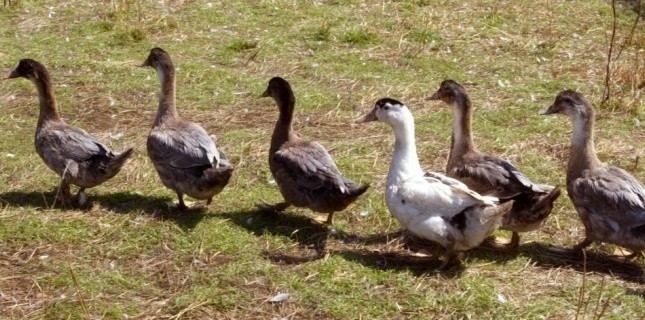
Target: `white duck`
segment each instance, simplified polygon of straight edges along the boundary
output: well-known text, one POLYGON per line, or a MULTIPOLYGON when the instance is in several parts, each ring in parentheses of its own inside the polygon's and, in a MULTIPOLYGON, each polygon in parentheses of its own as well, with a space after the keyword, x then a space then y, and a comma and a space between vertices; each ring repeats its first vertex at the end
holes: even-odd
POLYGON ((477 246, 501 225, 503 217, 512 209, 512 201, 499 205, 498 198, 480 195, 459 181, 434 172, 424 172, 418 160, 415 142, 414 119, 408 108, 401 102, 387 97, 377 101, 373 110, 358 122, 382 121, 390 125, 395 130, 395 140, 393 158, 389 170, 386 183, 385 200, 391 214, 408 230, 418 236, 438 243, 446 249, 445 254, 447 258, 441 267, 445 267, 454 263, 459 264, 457 253, 477 246))

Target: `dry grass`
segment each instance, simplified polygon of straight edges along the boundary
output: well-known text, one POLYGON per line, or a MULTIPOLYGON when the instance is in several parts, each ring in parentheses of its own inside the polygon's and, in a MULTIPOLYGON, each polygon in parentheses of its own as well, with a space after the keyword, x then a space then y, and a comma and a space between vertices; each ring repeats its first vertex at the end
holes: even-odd
MULTIPOLYGON (((399 225, 388 213, 381 196, 394 137, 383 125, 355 125, 352 121, 369 110, 377 99, 388 95, 408 104, 416 116, 418 148, 423 167, 443 172, 450 142, 450 112, 442 104, 423 101, 447 77, 465 84, 475 105, 474 131, 479 149, 512 159, 532 180, 563 186, 571 127, 565 118, 536 116, 564 87, 582 91, 598 110, 597 147, 601 160, 627 169, 643 182, 643 42, 642 21, 612 69, 612 102, 598 106, 603 91, 604 67, 612 14, 607 1, 481 1, 476 4, 456 1, 324 1, 320 2, 266 1, 247 3, 208 1, 157 1, 139 0, 96 2, 79 0, 55 3, 16 1, 0 10, 0 56, 3 70, 14 68, 20 58, 32 57, 49 66, 64 119, 97 135, 117 151, 133 145, 138 152, 117 177, 88 193, 95 206, 86 212, 51 208, 56 178, 37 157, 32 147, 37 111, 34 87, 25 80, 0 81, 0 189, 0 318, 230 319, 461 318, 583 319, 642 318, 644 288, 642 282, 643 262, 623 263, 614 245, 595 245, 582 258, 564 250, 580 240, 584 231, 568 199, 563 196, 541 230, 523 235, 523 246, 510 253, 483 247, 464 253, 465 268, 439 272, 436 247, 401 234, 399 225), (155 114, 158 82, 152 70, 135 68, 155 45, 168 50, 176 64, 180 116, 202 124, 237 166, 230 184, 208 209, 200 205, 182 215, 162 219, 175 195, 161 185, 145 153, 145 138, 155 114), (335 219, 335 229, 329 230, 311 224, 309 210, 290 209, 286 215, 267 216, 253 210, 258 201, 277 202, 280 198, 265 161, 277 110, 272 100, 256 98, 275 74, 291 81, 298 103, 294 128, 302 137, 317 140, 331 150, 342 171, 355 180, 371 183, 371 191, 335 219), (272 303, 267 300, 283 291, 291 295, 285 303, 272 303)), ((628 6, 619 8, 618 43, 622 43, 636 15, 628 6)))

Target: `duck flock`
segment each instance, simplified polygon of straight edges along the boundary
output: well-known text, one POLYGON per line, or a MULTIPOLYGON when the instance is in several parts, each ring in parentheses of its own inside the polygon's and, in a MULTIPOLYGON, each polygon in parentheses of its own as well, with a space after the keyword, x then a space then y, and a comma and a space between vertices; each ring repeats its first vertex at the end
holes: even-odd
MULTIPOLYGON (((513 249, 519 245, 519 233, 536 230, 549 215, 561 191, 556 187, 532 182, 508 161, 476 150, 471 133, 472 106, 464 87, 452 80, 445 80, 428 100, 441 100, 452 108, 453 116, 452 142, 445 174, 423 171, 416 152, 414 118, 404 103, 391 98, 383 98, 376 101, 373 110, 356 122, 362 123, 381 121, 392 127, 395 137, 394 150, 385 185, 385 201, 390 212, 407 231, 419 237, 438 243, 446 250, 442 268, 460 264, 458 253, 480 245, 497 229, 512 231, 512 239, 505 249, 513 249)), ((640 255, 645 248, 645 186, 624 170, 604 164, 597 158, 594 146, 594 110, 580 93, 566 89, 557 95, 553 104, 543 111, 542 115, 563 114, 570 118, 573 128, 566 178, 568 194, 585 228, 585 237, 573 250, 582 250, 594 241, 611 243, 628 249, 633 252, 627 259, 640 255)), ((187 209, 183 195, 210 202, 229 182, 234 169, 225 154, 218 149, 212 139, 200 125, 179 119, 175 101, 175 69, 168 53, 155 47, 141 66, 155 68, 161 83, 158 112, 147 140, 147 152, 164 186, 176 192, 178 199, 175 210, 187 209)), ((276 204, 258 204, 261 210, 280 213, 290 206, 308 208, 316 212, 329 214, 323 224, 331 224, 334 212, 341 211, 368 190, 369 185, 359 185, 341 174, 330 155, 321 144, 297 137, 292 128, 295 99, 291 85, 283 78, 273 77, 262 96, 275 99, 279 112, 269 151, 269 167, 284 200, 276 204)), ((39 96, 40 112, 35 137, 35 149, 47 166, 62 178, 55 198, 61 205, 82 208, 89 205, 85 190, 103 183, 117 174, 133 152, 132 148, 119 153, 112 150, 82 129, 69 126, 59 115, 49 72, 40 62, 24 58, 5 78, 27 78, 35 84, 39 96), (72 184, 80 188, 74 197, 69 190, 72 184)))

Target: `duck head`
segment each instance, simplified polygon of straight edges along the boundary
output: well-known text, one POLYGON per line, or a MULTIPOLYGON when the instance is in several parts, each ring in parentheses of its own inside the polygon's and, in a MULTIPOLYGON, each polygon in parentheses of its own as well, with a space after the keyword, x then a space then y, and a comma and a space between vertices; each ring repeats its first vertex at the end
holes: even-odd
POLYGON ((462 107, 466 105, 462 103, 456 103, 464 99, 468 100, 467 95, 465 88, 461 85, 455 81, 449 79, 443 81, 440 85, 439 89, 432 95, 426 98, 426 100, 440 100, 447 104, 451 106, 458 107, 462 107))
POLYGON ((411 113, 407 107, 403 103, 391 98, 382 98, 377 101, 372 111, 355 122, 358 123, 362 123, 374 121, 381 121, 395 127, 402 125, 407 122, 413 121, 411 113))
POLYGON ((594 113, 592 108, 580 93, 572 90, 564 90, 557 95, 553 104, 546 109, 539 112, 540 115, 559 114, 564 114, 573 119, 581 118, 582 119, 587 119, 593 116, 594 113))
POLYGON ((288 81, 280 77, 274 77, 269 80, 268 85, 266 89, 261 95, 260 97, 272 97, 277 103, 279 108, 283 111, 292 111, 294 107, 295 103, 295 97, 292 89, 288 81))
POLYGON ((274 77, 269 80, 268 86, 264 92, 262 93, 260 97, 272 97, 275 99, 287 92, 292 92, 290 84, 284 79, 280 77, 274 77))
POLYGON ((35 81, 42 77, 46 77, 47 73, 46 69, 43 65, 36 61, 32 59, 21 59, 17 67, 6 75, 5 79, 9 79, 21 77, 31 80, 31 81, 35 81))
POLYGON ((173 70, 174 68, 172 61, 168 53, 160 48, 156 47, 156 48, 151 49, 150 53, 146 60, 139 66, 142 67, 151 67, 158 70, 173 70))

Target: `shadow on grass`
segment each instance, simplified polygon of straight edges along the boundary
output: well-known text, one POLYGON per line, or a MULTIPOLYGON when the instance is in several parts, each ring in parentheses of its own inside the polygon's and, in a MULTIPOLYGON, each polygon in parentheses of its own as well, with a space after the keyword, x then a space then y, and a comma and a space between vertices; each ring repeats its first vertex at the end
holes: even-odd
MULTIPOLYGON (((120 214, 128 214, 140 212, 161 218, 171 220, 178 224, 184 230, 188 230, 192 229, 202 220, 208 208, 198 206, 181 212, 174 212, 169 209, 167 204, 171 199, 167 197, 144 196, 139 194, 124 192, 118 192, 109 194, 88 194, 92 206, 86 210, 91 210, 99 206, 107 210, 120 214)), ((34 191, 30 192, 14 191, 9 192, 0 193, 0 203, 16 207, 23 207, 43 209, 51 209, 55 198, 55 191, 38 192, 34 191)), ((63 210, 67 208, 59 207, 57 203, 55 207, 63 210)))
POLYGON ((199 204, 186 210, 180 211, 175 211, 169 208, 169 204, 175 199, 169 197, 147 196, 134 193, 121 192, 116 193, 97 195, 90 199, 100 203, 101 207, 119 214, 128 214, 140 212, 154 216, 162 220, 170 220, 176 223, 182 230, 187 231, 192 230, 206 215, 208 208, 199 204))
MULTIPOLYGON (((355 261, 372 268, 408 271, 416 275, 420 275, 437 272, 448 277, 459 277, 464 270, 461 266, 445 270, 438 270, 442 262, 441 253, 443 249, 438 245, 401 231, 364 236, 350 234, 312 222, 310 218, 294 213, 268 213, 257 210, 248 210, 224 213, 219 215, 227 218, 234 223, 258 236, 265 235, 283 236, 297 242, 299 246, 285 250, 265 251, 264 255, 273 262, 282 265, 300 264, 324 258, 327 254, 338 254, 348 260, 355 261), (369 249, 374 245, 384 245, 379 248, 369 249), (420 255, 413 252, 429 253, 420 255), (346 248, 354 245, 356 249, 346 248), (400 245, 395 244, 398 238, 400 245)), ((482 246, 461 253, 462 261, 473 259, 487 261, 502 264, 515 259, 520 255, 531 258, 538 266, 549 268, 567 267, 579 271, 587 271, 606 274, 631 282, 643 282, 643 268, 636 262, 625 262, 616 257, 596 252, 587 252, 586 264, 582 255, 573 253, 569 250, 537 243, 521 244, 517 249, 505 250, 482 246)))
POLYGON ((326 247, 329 236, 332 231, 326 226, 315 223, 310 218, 297 214, 287 212, 281 213, 271 213, 258 210, 247 210, 243 211, 228 212, 218 215, 229 219, 239 226, 248 230, 258 236, 267 234, 287 237, 301 245, 319 251, 323 251, 326 247))
POLYGON ((347 260, 356 262, 368 267, 382 270, 387 269, 399 271, 406 271, 418 276, 430 274, 440 274, 448 278, 458 278, 465 270, 463 265, 453 267, 445 269, 439 269, 444 261, 435 255, 424 256, 426 255, 415 255, 414 253, 401 250, 393 251, 385 251, 361 249, 355 250, 344 250, 333 253, 338 254, 347 260))
MULTIPOLYGON (((522 254, 532 259, 538 266, 549 268, 557 268, 564 267, 573 269, 582 272, 591 272, 610 275, 626 281, 638 283, 644 283, 644 268, 636 261, 632 261, 626 262, 623 258, 591 250, 585 252, 586 256, 579 252, 574 251, 568 248, 538 243, 529 243, 522 246, 520 250, 522 254)), ((644 294, 641 291, 640 295, 644 294)))
MULTIPOLYGON (((169 198, 153 197, 124 192, 119 192, 110 194, 96 194, 88 193, 88 199, 93 206, 97 206, 97 201, 103 207, 118 213, 131 213, 135 211, 143 211, 149 213, 154 213, 166 207, 165 202, 169 201, 169 198)), ((45 209, 53 208, 60 208, 65 209, 58 204, 54 205, 56 193, 56 189, 43 192, 34 191, 30 192, 19 191, 15 191, 0 193, 0 202, 16 207, 29 207, 45 209)))
POLYGON ((27 207, 45 209, 51 208, 54 203, 55 194, 53 191, 43 192, 38 192, 34 191, 30 192, 16 191, 11 191, 9 192, 0 193, 0 202, 14 207, 27 207))
MULTIPOLYGON (((438 244, 415 236, 404 230, 385 234, 379 234, 361 238, 365 241, 359 243, 369 245, 383 243, 392 244, 391 248, 372 250, 363 248, 355 250, 346 250, 338 253, 347 259, 358 262, 366 266, 379 269, 390 269, 410 272, 417 276, 428 274, 439 274, 448 278, 455 278, 460 276, 466 269, 464 265, 455 266, 444 269, 440 269, 445 257, 443 257, 444 249, 438 244)), ((516 257, 518 253, 494 250, 487 248, 479 247, 460 253, 462 262, 472 258, 494 261, 503 263, 516 257)))
POLYGON ((94 202, 94 206, 98 204, 103 208, 110 211, 121 214, 128 214, 138 212, 143 212, 149 214, 159 215, 168 210, 167 202, 171 201, 171 199, 167 197, 147 196, 135 193, 123 192, 117 192, 115 193, 90 195, 89 201, 94 202))
POLYGON ((184 231, 189 231, 195 228, 207 215, 208 207, 193 207, 179 212, 170 212, 167 214, 161 215, 157 215, 160 219, 170 220, 174 222, 184 231))

